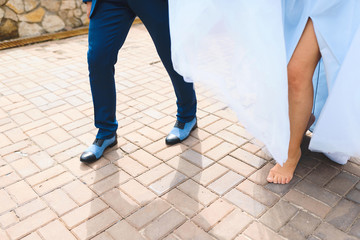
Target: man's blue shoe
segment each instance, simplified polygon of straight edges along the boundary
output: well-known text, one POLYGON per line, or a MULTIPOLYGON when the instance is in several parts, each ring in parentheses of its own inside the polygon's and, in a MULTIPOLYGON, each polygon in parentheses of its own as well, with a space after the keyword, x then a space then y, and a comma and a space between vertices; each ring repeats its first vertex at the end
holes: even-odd
POLYGON ((95 139, 95 140, 91 146, 83 152, 80 158, 80 161, 86 163, 91 163, 96 161, 101 158, 101 157, 106 149, 115 146, 117 143, 117 137, 115 136, 109 139, 95 139))
POLYGON ((188 138, 191 132, 192 131, 197 128, 197 120, 195 117, 192 121, 185 123, 181 123, 183 122, 176 121, 174 128, 171 131, 166 138, 166 144, 169 145, 173 145, 177 143, 179 143, 188 138))

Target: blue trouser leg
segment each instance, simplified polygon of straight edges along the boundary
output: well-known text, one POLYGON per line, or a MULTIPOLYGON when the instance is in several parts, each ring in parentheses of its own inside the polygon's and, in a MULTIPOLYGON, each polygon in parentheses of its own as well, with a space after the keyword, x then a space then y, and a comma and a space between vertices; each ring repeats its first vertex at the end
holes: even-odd
POLYGON ((122 46, 128 33, 135 16, 135 14, 128 8, 126 1, 120 0, 103 0, 97 3, 96 10, 91 18, 89 28, 89 46, 88 55, 89 75, 94 107, 95 125, 99 130, 96 137, 100 139, 105 139, 113 137, 116 133, 118 125, 116 118, 116 94, 114 74, 114 66, 117 61, 118 51, 122 46))
POLYGON ((95 126, 100 129, 96 137, 102 139, 110 138, 115 135, 118 125, 116 119, 116 95, 114 75, 114 66, 117 60, 117 55, 124 42, 135 16, 138 15, 146 26, 154 42, 159 55, 172 81, 177 99, 178 112, 177 119, 181 122, 189 122, 195 117, 196 111, 196 101, 195 92, 192 84, 184 82, 183 78, 175 72, 172 65, 170 49, 170 41, 167 0, 102 0, 97 3, 96 9, 92 15, 89 28, 89 44, 88 59, 91 89, 93 97, 95 120, 95 126))
POLYGON ((194 88, 192 83, 186 83, 180 75, 174 70, 171 58, 170 35, 168 9, 168 0, 127 0, 128 3, 133 12, 141 19, 151 36, 156 47, 158 53, 171 79, 177 99, 177 119, 181 122, 190 122, 196 115, 197 102, 194 88))

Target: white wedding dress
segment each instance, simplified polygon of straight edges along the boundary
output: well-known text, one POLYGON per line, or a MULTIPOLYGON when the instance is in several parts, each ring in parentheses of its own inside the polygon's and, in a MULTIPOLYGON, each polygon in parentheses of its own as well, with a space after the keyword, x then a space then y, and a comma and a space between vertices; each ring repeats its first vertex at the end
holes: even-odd
POLYGON ((239 121, 257 138, 263 142, 276 161, 282 164, 286 161, 289 141, 288 94, 286 66, 300 38, 309 16, 313 21, 323 60, 321 71, 326 78, 315 92, 323 96, 321 106, 317 110, 318 118, 310 145, 310 150, 333 154, 345 154, 351 156, 360 156, 360 69, 359 65, 360 55, 360 0, 354 0, 228 0, 169 0, 170 27, 172 46, 172 56, 175 69, 189 81, 199 82, 217 91, 222 98, 237 114, 239 121))

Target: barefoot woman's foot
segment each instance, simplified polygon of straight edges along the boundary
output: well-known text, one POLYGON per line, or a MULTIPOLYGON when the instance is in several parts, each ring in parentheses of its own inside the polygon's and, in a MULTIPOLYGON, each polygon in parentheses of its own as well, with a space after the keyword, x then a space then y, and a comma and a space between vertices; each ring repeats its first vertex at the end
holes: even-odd
POLYGON ((277 164, 271 169, 268 175, 267 180, 268 182, 278 184, 288 184, 291 180, 293 178, 294 172, 299 161, 301 156, 301 150, 299 150, 297 157, 289 158, 284 164, 282 168, 281 165, 277 164))

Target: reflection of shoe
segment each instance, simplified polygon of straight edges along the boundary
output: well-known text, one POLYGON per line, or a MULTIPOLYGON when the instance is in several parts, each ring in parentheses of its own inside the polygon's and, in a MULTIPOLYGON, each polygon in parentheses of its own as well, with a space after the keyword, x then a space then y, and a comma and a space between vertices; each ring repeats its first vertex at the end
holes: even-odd
POLYGON ((303 141, 305 137, 307 132, 314 123, 315 122, 315 118, 314 114, 311 114, 310 118, 307 125, 303 135, 303 141))
POLYGON ((166 138, 166 144, 169 145, 173 145, 181 142, 187 138, 188 138, 192 130, 193 131, 197 126, 197 120, 195 117, 192 121, 185 123, 181 123, 183 122, 176 121, 174 128, 171 131, 166 138))
POLYGON ((315 118, 314 114, 311 114, 308 124, 306 128, 306 131, 305 132, 310 129, 310 127, 314 124, 315 120, 315 118))
POLYGON ((91 146, 83 152, 80 158, 80 160, 81 162, 90 163, 94 162, 99 159, 100 159, 106 149, 115 146, 117 143, 117 139, 115 135, 114 137, 113 137, 109 139, 95 139, 95 140, 91 146))

